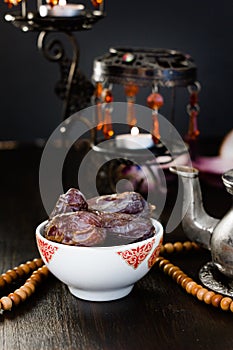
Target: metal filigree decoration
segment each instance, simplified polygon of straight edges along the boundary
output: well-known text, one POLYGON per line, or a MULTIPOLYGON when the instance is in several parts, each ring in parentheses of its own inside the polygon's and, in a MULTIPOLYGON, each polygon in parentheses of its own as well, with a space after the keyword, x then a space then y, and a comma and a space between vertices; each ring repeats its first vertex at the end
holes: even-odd
POLYGON ((65 48, 63 42, 56 38, 52 38, 46 42, 47 37, 51 32, 42 31, 39 35, 38 40, 38 48, 49 61, 55 62, 59 63, 61 79, 55 84, 55 93, 63 102, 63 106, 62 119, 65 119, 74 113, 90 105, 92 95, 94 91, 94 87, 92 84, 78 68, 79 58, 79 47, 73 34, 68 32, 64 33, 71 45, 72 51, 72 58, 69 58, 66 54, 65 48))

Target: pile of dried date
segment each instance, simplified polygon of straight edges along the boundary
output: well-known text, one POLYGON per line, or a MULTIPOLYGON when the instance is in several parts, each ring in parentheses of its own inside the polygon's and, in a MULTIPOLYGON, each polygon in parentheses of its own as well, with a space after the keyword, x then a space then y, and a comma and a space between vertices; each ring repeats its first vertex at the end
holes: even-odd
POLYGON ((77 189, 71 188, 64 194, 60 195, 45 227, 44 234, 47 239, 63 244, 81 246, 107 246, 127 244, 143 240, 152 236, 155 234, 155 229, 151 222, 151 207, 143 197, 139 193, 133 192, 125 192, 99 196, 86 200, 84 195, 77 189))

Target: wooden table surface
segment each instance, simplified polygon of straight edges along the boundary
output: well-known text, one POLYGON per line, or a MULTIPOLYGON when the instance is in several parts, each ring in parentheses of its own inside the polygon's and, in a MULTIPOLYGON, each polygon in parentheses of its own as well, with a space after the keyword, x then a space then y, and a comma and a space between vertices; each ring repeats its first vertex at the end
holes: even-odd
MULTIPOLYGON (((233 350, 233 314, 205 304, 188 294, 169 277, 154 266, 145 278, 137 283, 130 295, 117 301, 96 303, 79 300, 70 294, 67 287, 50 274, 48 278, 31 297, 10 311, 0 315, 0 350, 37 350, 41 349, 60 350, 76 349, 89 350, 119 350, 144 349, 177 350, 182 349, 233 350)), ((47 217, 41 201, 38 182, 38 172, 41 153, 41 148, 32 146, 0 151, 1 170, 0 175, 0 274, 13 267, 39 256, 36 245, 34 232, 37 225, 47 217)), ((211 215, 221 217, 229 207, 231 200, 230 196, 221 185, 215 187, 204 182, 203 189, 204 204, 211 215)), ((211 258, 207 251, 201 251, 175 256, 171 256, 170 260, 176 263, 189 275, 197 281, 199 268, 211 258)), ((165 237, 166 241, 186 240, 180 226, 173 233, 165 237)), ((1 296, 5 295, 3 289, 1 296)))

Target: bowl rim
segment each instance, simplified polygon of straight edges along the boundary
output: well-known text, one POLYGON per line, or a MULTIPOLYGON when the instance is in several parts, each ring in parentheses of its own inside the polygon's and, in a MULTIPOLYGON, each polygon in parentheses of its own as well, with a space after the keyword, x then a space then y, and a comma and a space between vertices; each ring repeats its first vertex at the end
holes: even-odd
POLYGON ((154 234, 154 235, 148 238, 141 241, 134 242, 126 244, 119 245, 105 246, 82 246, 68 245, 61 243, 46 239, 41 232, 42 229, 48 221, 49 220, 46 220, 40 223, 36 228, 36 237, 41 238, 47 243, 59 248, 63 247, 65 249, 69 249, 69 250, 73 249, 92 250, 108 250, 126 248, 132 248, 137 244, 145 244, 150 241, 154 238, 158 236, 159 236, 160 240, 163 237, 164 229, 162 225, 158 220, 154 218, 150 218, 153 224, 157 230, 154 234))

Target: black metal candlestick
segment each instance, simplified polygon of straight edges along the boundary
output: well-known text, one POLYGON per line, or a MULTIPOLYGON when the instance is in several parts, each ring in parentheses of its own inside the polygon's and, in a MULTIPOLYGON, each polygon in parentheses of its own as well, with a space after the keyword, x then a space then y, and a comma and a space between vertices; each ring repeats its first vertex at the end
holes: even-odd
POLYGON ((9 13, 5 15, 5 19, 24 32, 33 31, 39 33, 37 43, 37 47, 43 54, 45 58, 52 62, 57 62, 60 67, 61 80, 55 85, 55 92, 63 102, 62 121, 77 111, 86 107, 90 104, 94 89, 92 84, 78 68, 80 52, 79 46, 74 34, 75 31, 90 30, 94 24, 105 16, 104 11, 104 2, 103 0, 97 9, 86 9, 73 16, 54 16, 46 15, 44 18, 40 13, 40 8, 43 4, 38 0, 36 11, 32 12, 27 10, 26 1, 23 0, 21 4, 21 12, 17 13, 9 13), (49 35, 54 34, 58 35, 62 33, 71 45, 72 55, 70 59, 66 52, 65 45, 62 41, 56 37, 52 36, 48 39, 49 35))

